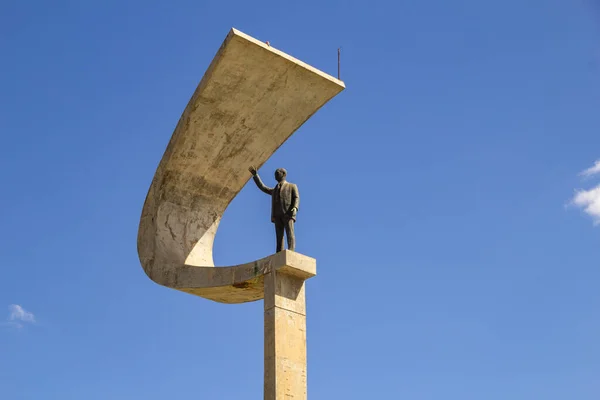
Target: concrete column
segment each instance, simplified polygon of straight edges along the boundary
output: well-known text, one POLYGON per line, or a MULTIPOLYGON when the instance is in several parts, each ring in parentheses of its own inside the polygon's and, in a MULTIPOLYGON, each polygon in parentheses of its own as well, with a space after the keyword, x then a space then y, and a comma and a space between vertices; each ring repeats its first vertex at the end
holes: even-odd
POLYGON ((288 266, 281 268, 277 266, 264 276, 264 400, 307 400, 306 320, 305 289, 305 280, 309 277, 304 270, 288 266))

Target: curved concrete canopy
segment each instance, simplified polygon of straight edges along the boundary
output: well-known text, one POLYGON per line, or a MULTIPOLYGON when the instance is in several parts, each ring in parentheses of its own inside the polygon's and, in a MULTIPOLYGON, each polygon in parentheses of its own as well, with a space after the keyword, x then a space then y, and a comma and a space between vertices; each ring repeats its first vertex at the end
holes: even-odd
POLYGON ((155 174, 144 204, 138 232, 138 254, 146 274, 158 284, 224 303, 242 303, 263 298, 263 275, 272 268, 289 267, 306 278, 316 274, 316 260, 296 253, 285 251, 264 259, 241 265, 214 268, 212 251, 214 239, 220 220, 226 208, 249 180, 248 165, 262 166, 281 145, 307 120, 327 102, 345 88, 342 82, 288 55, 232 28, 210 65, 181 116, 155 174))

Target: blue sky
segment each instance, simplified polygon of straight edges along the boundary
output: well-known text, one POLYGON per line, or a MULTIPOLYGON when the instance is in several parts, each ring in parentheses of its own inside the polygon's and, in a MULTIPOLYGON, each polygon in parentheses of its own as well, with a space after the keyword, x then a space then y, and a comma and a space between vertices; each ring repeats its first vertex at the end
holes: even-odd
MULTIPOLYGON (((600 178, 591 171, 600 155, 600 3, 582 0, 277 2, 33 1, 0 1, 0 239, 0 399, 233 399, 262 397, 262 304, 223 305, 160 287, 145 277, 136 254, 136 235, 142 204, 156 167, 183 108, 229 29, 237 28, 331 74, 336 74, 336 48, 342 46, 342 77, 348 88, 302 127, 260 171, 266 179, 276 167, 285 167, 301 192, 302 206, 297 225, 298 251, 317 258, 319 275, 307 283, 309 399, 584 400, 600 399, 600 246, 600 227, 593 226, 600 213, 600 178)), ((273 252, 274 234, 269 218, 269 200, 250 183, 228 208, 215 242, 215 263, 225 265, 257 259, 273 252)))

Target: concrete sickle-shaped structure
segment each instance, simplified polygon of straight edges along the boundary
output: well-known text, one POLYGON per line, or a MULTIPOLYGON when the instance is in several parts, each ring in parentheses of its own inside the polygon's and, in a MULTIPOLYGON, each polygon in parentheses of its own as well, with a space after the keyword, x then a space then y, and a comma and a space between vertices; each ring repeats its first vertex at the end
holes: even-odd
POLYGON ((155 174, 144 204, 138 234, 138 252, 141 263, 147 275, 158 284, 222 303, 240 303, 262 299, 264 295, 263 276, 273 269, 288 269, 287 273, 306 279, 316 274, 316 260, 294 252, 284 251, 264 259, 241 265, 222 267, 214 267, 212 250, 215 234, 224 211, 250 178, 248 165, 262 166, 281 145, 306 121, 326 103, 345 88, 342 82, 270 46, 232 28, 182 114, 155 174))

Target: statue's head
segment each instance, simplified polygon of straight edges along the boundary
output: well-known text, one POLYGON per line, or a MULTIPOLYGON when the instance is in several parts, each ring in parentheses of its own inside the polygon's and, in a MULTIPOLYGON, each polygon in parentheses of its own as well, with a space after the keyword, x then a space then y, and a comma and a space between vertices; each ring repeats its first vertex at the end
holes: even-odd
POLYGON ((287 175, 287 171, 285 169, 281 168, 280 168, 275 171, 275 179, 279 182, 283 181, 287 175))

